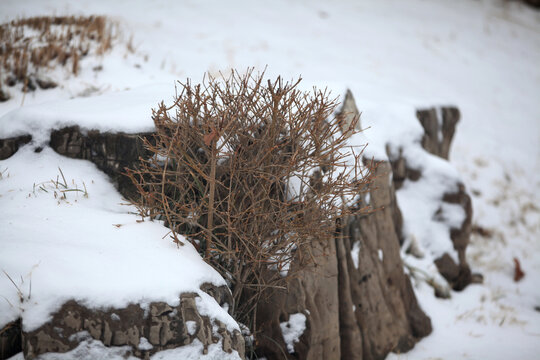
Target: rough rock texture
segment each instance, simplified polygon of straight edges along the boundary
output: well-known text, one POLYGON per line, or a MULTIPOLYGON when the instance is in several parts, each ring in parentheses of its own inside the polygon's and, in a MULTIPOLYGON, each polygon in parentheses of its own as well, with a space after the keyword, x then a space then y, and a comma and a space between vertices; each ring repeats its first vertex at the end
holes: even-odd
MULTIPOLYGON (((452 228, 450 233, 454 248, 458 254, 458 264, 447 254, 443 255, 434 261, 437 267, 442 276, 447 280, 454 290, 461 290, 471 283, 472 279, 471 271, 465 256, 467 246, 469 242, 472 229, 472 205, 470 197, 466 191, 464 184, 458 183, 456 192, 443 194, 442 198, 442 202, 459 205, 465 211, 465 219, 459 228, 452 228)), ((460 118, 460 113, 458 109, 454 107, 443 107, 439 108, 422 109, 417 111, 417 116, 425 131, 422 141, 422 145, 428 152, 448 160, 450 145, 455 131, 455 127, 460 118)), ((407 168, 406 173, 412 170, 407 168)))
MULTIPOLYGON (((287 291, 275 290, 258 304, 257 321, 259 331, 255 348, 258 356, 265 356, 269 359, 383 359, 390 351, 403 352, 412 348, 417 341, 431 332, 431 322, 418 305, 409 277, 404 272, 400 253, 402 218, 395 194, 406 179, 416 182, 422 175, 420 171, 409 166, 403 156, 399 153, 390 155, 390 161, 378 164, 376 181, 368 199, 364 198, 359 206, 369 205, 378 211, 345 219, 335 238, 323 243, 315 242, 311 244, 315 262, 290 281, 287 291), (294 352, 289 354, 279 325, 297 312, 306 315, 306 329, 294 345, 294 352)), ((73 302, 66 303, 53 320, 63 329, 59 334, 53 327, 38 329, 23 338, 25 354, 38 354, 40 349, 72 349, 77 343, 69 341, 69 335, 86 330, 95 338, 112 345, 127 344, 133 346, 133 354, 144 357, 157 350, 188 343, 196 336, 205 346, 218 340, 211 331, 210 319, 199 316, 194 307, 194 294, 183 294, 181 306, 175 309, 161 303, 151 304, 149 317, 144 320, 131 320, 131 315, 138 319, 145 312, 138 306, 108 311, 93 312, 73 302), (155 347, 149 352, 138 350, 136 346, 143 335, 155 347), (198 332, 194 335, 188 335, 185 325, 186 320, 196 320, 198 332), (111 317, 113 312, 123 320, 116 324, 111 317), (171 321, 170 314, 177 314, 179 319, 171 321)), ((139 156, 146 156, 140 136, 150 138, 152 134, 103 134, 91 131, 83 132, 76 126, 52 132, 50 146, 59 153, 70 157, 90 160, 113 178, 122 194, 129 197, 133 190, 131 183, 121 175, 125 167, 132 167, 139 156)), ((455 264, 448 254, 436 260, 440 273, 458 290, 470 283, 470 271, 465 258, 471 224, 471 201, 461 183, 456 193, 442 195, 442 201, 461 205, 467 216, 460 229, 452 229, 451 237, 459 256, 459 264, 455 264)), ((448 158, 450 143, 460 114, 455 108, 444 108, 440 111, 432 109, 418 111, 417 115, 425 131, 422 144, 426 150, 443 158, 448 158)), ((348 91, 342 111, 345 133, 349 129, 352 119, 359 114, 352 95, 348 91)), ((223 339, 224 349, 236 349, 243 354, 244 340, 239 333, 230 334, 221 327, 219 331, 223 339)), ((204 289, 221 302, 226 302, 226 296, 214 289, 204 289)), ((6 152, 12 154, 17 148, 8 144, 6 152)))
POLYGON ((257 337, 256 351, 258 356, 264 356, 269 359, 340 359, 339 297, 338 290, 338 264, 334 240, 330 239, 326 243, 316 242, 311 243, 311 250, 316 262, 299 272, 295 278, 290 281, 287 291, 276 290, 259 302, 257 312, 257 327, 260 332, 257 337), (289 354, 279 324, 289 320, 290 314, 302 313, 307 317, 306 328, 298 342, 294 344, 294 353, 289 354))
MULTIPOLYGON (((203 344, 206 350, 208 345, 216 343, 221 339, 223 350, 229 353, 235 350, 244 358, 244 338, 238 330, 228 331, 225 325, 219 321, 200 314, 196 305, 197 293, 183 293, 180 298, 180 306, 173 307, 163 302, 153 302, 143 308, 137 304, 133 304, 121 309, 90 309, 72 300, 65 303, 58 312, 53 315, 52 320, 35 330, 23 333, 22 337, 23 351, 26 359, 33 359, 41 354, 52 352, 66 352, 76 348, 81 340, 80 332, 87 332, 91 338, 101 341, 105 346, 131 346, 130 354, 143 359, 147 359, 156 352, 189 344, 196 338, 203 344), (143 351, 138 346, 144 336, 153 347, 143 351), (194 333, 190 334, 186 325, 186 321, 195 321, 196 329, 194 333), (213 326, 217 328, 217 332, 213 330, 213 326)), ((223 301, 230 301, 230 293, 227 288, 221 289, 210 285, 205 287, 223 301)))
POLYGON ((371 206, 382 209, 373 213, 346 219, 342 232, 326 243, 313 243, 312 248, 316 261, 291 281, 287 291, 276 291, 259 304, 257 318, 260 332, 256 354, 272 359, 384 359, 389 352, 403 352, 411 349, 418 340, 432 332, 431 322, 418 305, 410 280, 403 270, 397 229, 401 226, 401 215, 396 204, 393 187, 389 184, 387 174, 391 169, 389 163, 382 163, 377 170, 379 176, 370 195, 371 206), (289 320, 290 314, 303 313, 307 319, 306 329, 294 347, 294 353, 288 354, 279 323, 289 320), (359 246, 358 259, 353 260, 351 251, 355 243, 359 246))
POLYGON ((20 321, 14 321, 4 326, 0 331, 0 359, 7 359, 14 355, 22 351, 21 342, 21 325, 20 321))
POLYGON ((30 135, 25 135, 16 137, 4 139, 0 139, 0 160, 6 159, 12 156, 21 146, 30 142, 32 138, 30 135))
POLYGON ((450 235, 453 242, 454 249, 457 251, 459 263, 457 264, 447 253, 434 261, 442 276, 450 283, 454 290, 462 290, 473 281, 471 271, 466 259, 466 249, 469 243, 472 230, 472 205, 470 197, 466 191, 463 184, 458 184, 458 192, 444 194, 442 201, 445 202, 459 205, 465 212, 465 219, 459 228, 452 228, 450 235))
POLYGON ((142 137, 152 141, 152 133, 129 134, 123 133, 101 133, 95 130, 83 131, 77 126, 73 126, 51 132, 50 146, 59 154, 73 158, 88 160, 94 163, 101 170, 111 177, 117 188, 125 197, 130 198, 136 194, 136 190, 130 179, 123 175, 126 167, 132 167, 136 164, 140 157, 145 157, 149 156, 148 152, 144 149, 142 137))
POLYGON ((448 160, 450 147, 454 134, 456 125, 460 118, 460 111, 455 107, 442 107, 440 108, 436 108, 422 109, 417 111, 417 117, 424 129, 424 135, 422 139, 422 145, 428 152, 448 160))
MULTIPOLYGON (((392 171, 390 163, 383 162, 377 167, 376 180, 370 192, 370 205, 379 210, 372 213, 345 219, 340 233, 326 243, 312 243, 315 263, 298 274, 297 278, 291 281, 287 291, 276 291, 264 302, 259 303, 257 318, 261 333, 258 338, 257 354, 272 359, 384 359, 389 352, 403 352, 411 349, 418 340, 432 332, 431 322, 418 305, 409 277, 404 272, 400 252, 402 217, 396 202, 394 184, 387 180, 392 171), (279 323, 289 320, 289 315, 302 312, 307 318, 306 329, 294 347, 294 353, 288 354, 279 323)), ((341 113, 344 131, 348 131, 353 117, 359 115, 352 94, 348 91, 341 113)))
POLYGON ((428 335, 432 329, 430 320, 419 307, 409 278, 404 272, 400 254, 399 237, 401 230, 401 214, 396 202, 395 191, 388 181, 388 175, 391 171, 390 164, 383 162, 377 167, 375 181, 370 192, 369 203, 362 203, 358 206, 370 206, 378 210, 370 214, 350 217, 345 221, 342 237, 336 239, 338 260, 340 268, 339 277, 341 340, 342 358, 359 359, 383 359, 390 351, 399 353, 410 350, 419 339, 428 335), (351 251, 354 247, 359 248, 357 252, 351 251))

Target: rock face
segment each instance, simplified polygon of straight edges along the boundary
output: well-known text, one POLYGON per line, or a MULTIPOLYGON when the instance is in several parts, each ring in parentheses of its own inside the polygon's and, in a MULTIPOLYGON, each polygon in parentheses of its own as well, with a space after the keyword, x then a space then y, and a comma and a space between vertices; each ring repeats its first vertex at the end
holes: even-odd
MULTIPOLYGON (((256 354, 271 359, 383 359, 390 352, 405 352, 412 348, 417 341, 432 331, 431 322, 417 302, 409 277, 404 272, 399 248, 403 241, 401 213, 394 194, 406 180, 417 181, 423 174, 408 165, 405 158, 387 151, 390 161, 380 163, 376 171, 376 180, 368 195, 364 196, 357 206, 369 206, 379 211, 345 218, 335 238, 322 243, 313 242, 310 249, 316 261, 290 281, 287 291, 274 290, 258 304, 257 319, 258 328, 256 354), (299 312, 305 316, 307 325, 290 352, 284 339, 281 324, 299 312)), ((193 294, 183 294, 180 306, 174 308, 162 303, 150 304, 147 318, 139 305, 104 311, 92 311, 74 302, 67 302, 50 323, 30 333, 23 334, 23 346, 27 359, 48 351, 66 351, 75 347, 78 342, 69 340, 71 335, 84 331, 107 345, 131 345, 133 356, 147 357, 156 351, 190 343, 196 337, 206 346, 221 339, 225 351, 235 349, 243 356, 244 340, 238 332, 229 333, 222 325, 197 313, 193 294), (153 346, 151 350, 142 350, 137 347, 143 336, 153 346), (192 335, 188 331, 185 321, 195 321, 197 331, 192 335), (217 327, 219 336, 212 332, 212 325, 217 327)), ((70 157, 90 160, 113 179, 123 195, 129 197, 135 191, 128 179, 122 176, 123 168, 133 166, 140 156, 147 156, 140 136, 151 140, 152 134, 103 134, 71 127, 52 132, 50 146, 59 153, 70 157)), ((460 205, 465 211, 466 217, 461 226, 451 230, 451 238, 459 256, 458 264, 447 254, 434 261, 440 272, 455 289, 462 289, 471 281, 471 273, 464 256, 471 228, 472 207, 463 184, 459 184, 457 192, 443 195, 441 201, 460 205)), ((417 116, 425 131, 421 145, 431 153, 447 159, 459 112, 456 108, 443 108, 439 111, 433 109, 419 110, 417 116)), ((359 115, 352 94, 348 92, 343 106, 344 132, 348 131, 351 123, 350 114, 359 115)), ((23 143, 31 140, 25 138, 0 142, 0 155, 8 157, 23 143)), ((213 289, 204 289, 221 302, 226 302, 222 293, 213 289)))
POLYGON ((424 149, 433 154, 448 160, 450 147, 454 134, 456 125, 460 118, 460 113, 458 109, 454 107, 442 107, 440 108, 431 108, 418 110, 416 115, 421 124, 424 129, 424 135, 422 139, 422 145, 424 149))
POLYGON ((117 188, 125 197, 130 198, 136 194, 136 190, 130 179, 123 175, 123 173, 126 167, 131 167, 138 162, 139 157, 148 157, 149 155, 143 145, 143 137, 152 141, 152 133, 129 134, 123 133, 101 133, 95 130, 87 131, 82 131, 78 126, 72 126, 51 132, 50 147, 60 154, 68 157, 92 161, 101 170, 111 177, 117 188))
POLYGON ((15 321, 7 324, 4 328, 0 329, 0 359, 7 359, 20 352, 22 348, 21 347, 21 325, 20 321, 15 321))
MULTIPOLYGON (((183 293, 180 298, 180 304, 174 307, 162 302, 153 302, 144 307, 135 303, 121 309, 112 309, 102 310, 90 309, 72 300, 67 302, 52 316, 52 320, 35 330, 22 333, 22 342, 25 359, 33 359, 41 354, 53 352, 63 353, 75 349, 84 335, 100 341, 106 346, 130 346, 125 352, 142 359, 147 359, 156 352, 190 344, 194 339, 198 339, 204 346, 205 352, 209 345, 217 343, 221 340, 223 351, 229 353, 235 350, 244 358, 244 339, 238 330, 229 331, 222 322, 200 314, 196 304, 197 293, 183 293), (188 322, 192 322, 193 327, 188 326, 188 322)), ((217 288, 210 285, 206 287, 224 302, 231 301, 228 289, 217 288)))
POLYGON ((341 354, 340 345, 340 323, 339 319, 340 305, 339 301, 338 262, 335 243, 331 238, 326 243, 316 242, 311 243, 311 250, 316 261, 298 273, 298 276, 290 281, 287 291, 277 290, 272 292, 258 303, 257 316, 257 325, 258 331, 256 351, 258 356, 264 356, 270 359, 339 359, 341 354), (294 350, 290 355, 284 340, 280 324, 288 321, 291 314, 303 313, 306 317, 306 328, 300 337, 298 342, 294 344, 294 350))
POLYGON ((388 183, 388 175, 391 171, 390 163, 380 163, 376 170, 375 181, 369 194, 359 206, 370 206, 378 210, 370 214, 349 217, 345 223, 342 236, 336 240, 339 269, 340 325, 342 358, 361 359, 384 359, 389 352, 401 353, 410 350, 419 339, 428 335, 432 332, 431 322, 418 305, 409 277, 404 272, 400 253, 399 240, 401 229, 401 214, 396 202, 394 188, 388 183))
MULTIPOLYGON (((419 339, 426 336, 432 331, 431 322, 418 305, 409 277, 404 272, 400 252, 402 217, 396 201, 394 183, 387 180, 392 171, 391 163, 383 162, 376 168, 375 181, 369 195, 357 206, 369 205, 379 210, 369 214, 348 217, 343 222, 341 230, 334 239, 323 244, 317 243, 311 244, 315 262, 289 283, 288 291, 276 291, 264 302, 259 304, 257 318, 260 332, 257 354, 272 359, 384 359, 389 352, 404 352, 410 350, 419 339), (292 354, 287 351, 280 325, 296 312, 306 315, 306 328, 294 346, 292 354)), ((351 93, 347 92, 341 113, 344 133, 349 130, 353 117, 359 115, 351 93)))
POLYGON ((6 159, 12 156, 19 148, 21 146, 30 142, 32 138, 30 135, 23 135, 21 136, 4 139, 0 139, 0 160, 6 159))
MULTIPOLYGON (((460 227, 452 228, 450 234, 454 248, 457 251, 459 263, 456 263, 449 254, 445 254, 435 260, 435 263, 442 276, 447 280, 454 290, 461 290, 471 283, 472 280, 471 271, 465 256, 466 248, 469 242, 472 229, 472 205, 470 197, 466 191, 463 182, 456 185, 457 191, 443 194, 442 199, 443 203, 455 204, 460 206, 466 215, 460 227)), ((444 159, 448 160, 450 145, 455 131, 455 127, 460 118, 460 113, 458 109, 454 107, 442 107, 438 109, 434 108, 417 110, 417 116, 424 129, 425 133, 422 141, 422 145, 427 151, 444 159)))
POLYGON ((346 219, 341 232, 326 244, 316 243, 311 245, 316 262, 303 271, 289 284, 288 291, 276 291, 264 302, 260 303, 257 316, 260 331, 265 335, 260 336, 257 353, 270 359, 384 359, 389 352, 404 352, 410 350, 418 340, 432 332, 431 322, 418 305, 410 280, 403 270, 397 229, 401 227, 401 215, 396 204, 394 191, 387 179, 391 169, 389 163, 381 163, 377 170, 377 179, 370 193, 371 205, 382 210, 359 216, 352 216, 346 219), (288 320, 290 315, 301 312, 307 319, 305 331, 294 346, 294 352, 289 354, 279 324, 288 320))

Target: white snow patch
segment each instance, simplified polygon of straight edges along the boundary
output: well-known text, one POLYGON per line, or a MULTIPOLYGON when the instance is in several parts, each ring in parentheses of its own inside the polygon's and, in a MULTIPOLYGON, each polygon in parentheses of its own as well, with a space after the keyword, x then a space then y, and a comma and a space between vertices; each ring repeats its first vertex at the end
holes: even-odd
POLYGON ((153 349, 153 345, 144 337, 141 337, 138 345, 138 349, 144 351, 150 350, 153 349))
POLYGON ((360 241, 355 241, 351 250, 351 255, 355 268, 358 269, 359 265, 359 259, 360 245, 360 241))
POLYGON ((230 354, 223 351, 221 338, 218 343, 209 345, 207 349, 208 350, 207 354, 203 354, 204 346, 198 339, 194 339, 190 344, 173 349, 161 351, 153 355, 150 359, 153 360, 176 360, 180 359, 185 360, 197 360, 201 359, 214 360, 239 360, 241 359, 237 351, 233 350, 230 354))
POLYGON ((157 108, 158 103, 164 100, 169 100, 174 93, 174 83, 164 84, 149 85, 129 90, 96 96, 46 102, 42 104, 25 106, 11 111, 0 117, 0 138, 6 138, 28 134, 32 135, 34 142, 39 146, 46 144, 49 140, 50 131, 69 126, 78 125, 84 130, 98 130, 102 132, 119 132, 134 133, 154 131, 155 127, 151 117, 153 108, 157 108))
POLYGON ((382 262, 384 258, 384 254, 382 249, 378 249, 378 256, 380 261, 382 262))
POLYGON ((306 328, 306 316, 301 313, 296 313, 289 316, 289 320, 281 323, 280 324, 281 329, 284 341, 287 345, 287 349, 289 353, 294 353, 294 343, 297 343, 302 335, 306 328))
POLYGON ((196 292, 198 292, 199 297, 195 297, 196 304, 200 315, 205 315, 212 319, 219 320, 226 325, 227 329, 231 332, 235 330, 240 331, 239 325, 215 300, 215 299, 205 292, 200 290, 196 292))
MULTIPOLYGON (((41 355, 39 358, 45 360, 70 360, 74 359, 83 360, 140 360, 130 354, 132 350, 131 346, 114 347, 107 347, 100 341, 89 339, 83 341, 74 349, 65 353, 49 353, 41 355)), ((201 359, 214 360, 239 360, 241 359, 237 351, 233 350, 231 354, 225 353, 222 349, 222 340, 215 344, 209 344, 207 354, 203 354, 204 346, 198 339, 194 339, 192 343, 173 349, 161 351, 156 353, 149 358, 152 360, 197 360, 201 359)), ((11 360, 25 360, 22 352, 8 359, 11 360)), ((150 349, 140 349, 144 351, 150 349)))
POLYGON ((197 325, 195 321, 186 321, 186 326, 188 334, 194 336, 197 330, 197 325))

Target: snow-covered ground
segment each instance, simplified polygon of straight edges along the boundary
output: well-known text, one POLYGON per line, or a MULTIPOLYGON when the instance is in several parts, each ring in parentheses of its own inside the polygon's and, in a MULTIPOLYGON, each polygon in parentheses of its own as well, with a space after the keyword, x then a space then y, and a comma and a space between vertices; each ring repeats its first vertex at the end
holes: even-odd
MULTIPOLYGON (((198 82, 206 70, 214 74, 233 68, 242 69, 253 66, 261 70, 267 66, 267 76, 283 75, 286 79, 302 75, 306 87, 313 85, 328 86, 338 94, 346 87, 351 88, 360 111, 380 104, 380 111, 390 115, 420 106, 451 104, 458 106, 462 112, 451 154, 451 162, 460 173, 473 198, 474 223, 493 232, 491 237, 474 236, 467 252, 471 267, 485 276, 484 284, 471 286, 461 293, 453 293, 450 300, 435 299, 430 288, 420 283, 416 289, 419 301, 432 319, 435 331, 407 354, 388 356, 393 359, 509 359, 535 359, 540 351, 540 312, 534 310, 540 303, 540 201, 540 13, 513 1, 491 0, 457 0, 297 1, 276 0, 271 3, 247 1, 110 1, 74 2, 66 0, 2 0, 0 4, 0 21, 5 22, 19 16, 79 14, 104 14, 119 22, 126 40, 132 35, 136 53, 132 55, 121 41, 105 58, 82 60, 80 77, 66 79, 60 88, 23 95, 13 92, 11 101, 0 104, 0 116, 21 107, 87 95, 109 96, 110 92, 165 83, 171 86, 170 102, 174 89, 173 80, 189 77, 198 82), (518 258, 526 275, 519 283, 513 281, 513 257, 518 258), (103 71, 91 70, 96 61, 103 65, 103 71)), ((9 217, 5 197, 27 195, 29 184, 56 178, 56 166, 52 166, 39 174, 37 167, 21 180, 17 192, 0 198, 2 222, 9 217)), ((30 161, 54 161, 63 163, 62 170, 79 183, 101 175, 90 174, 66 164, 76 161, 63 159, 45 150, 35 156, 24 152, 15 156, 30 161)), ((51 200, 46 192, 27 199, 26 207, 51 200)), ((77 201, 90 203, 98 191, 88 188, 89 197, 77 201)), ((0 162, 0 172, 8 167, 11 175, 16 164, 0 162)), ((135 224, 110 230, 118 231, 145 225, 135 224)), ((57 210, 80 206, 61 203, 57 210)), ((410 118, 413 114, 403 112, 403 117, 410 118)))

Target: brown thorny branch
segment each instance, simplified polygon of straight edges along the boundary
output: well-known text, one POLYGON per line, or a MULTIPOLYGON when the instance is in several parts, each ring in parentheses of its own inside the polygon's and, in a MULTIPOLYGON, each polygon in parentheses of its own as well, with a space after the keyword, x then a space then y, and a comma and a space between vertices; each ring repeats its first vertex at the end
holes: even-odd
POLYGON ((174 242, 183 246, 177 234, 182 234, 196 247, 205 260, 220 272, 231 286, 234 300, 233 315, 254 330, 256 306, 261 294, 270 289, 285 288, 289 279, 315 260, 311 254, 309 244, 314 241, 326 242, 333 238, 337 219, 346 212, 355 211, 344 207, 342 199, 353 196, 364 190, 370 178, 370 168, 359 164, 361 152, 347 150, 347 136, 340 131, 339 119, 333 116, 337 103, 326 91, 301 92, 298 88, 299 81, 286 83, 280 78, 274 81, 263 81, 263 75, 254 75, 250 69, 244 76, 234 71, 230 76, 217 79, 209 77, 201 84, 181 83, 174 104, 167 108, 163 102, 152 112, 157 132, 153 140, 145 140, 145 146, 153 156, 140 160, 139 167, 127 171, 141 196, 137 203, 142 215, 164 220, 171 231, 174 242), (301 185, 294 197, 290 193, 290 183, 295 179, 301 185), (287 269, 288 273, 284 277, 279 272, 287 269), (344 163, 349 158, 349 167, 344 163))

